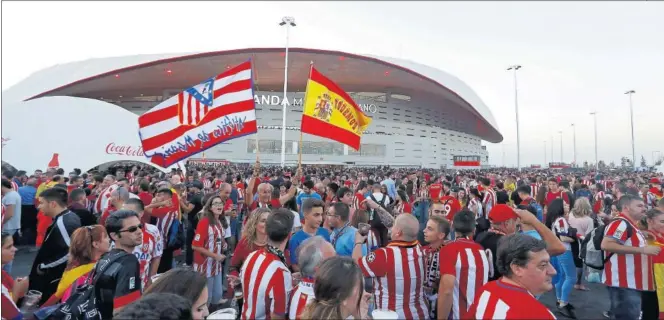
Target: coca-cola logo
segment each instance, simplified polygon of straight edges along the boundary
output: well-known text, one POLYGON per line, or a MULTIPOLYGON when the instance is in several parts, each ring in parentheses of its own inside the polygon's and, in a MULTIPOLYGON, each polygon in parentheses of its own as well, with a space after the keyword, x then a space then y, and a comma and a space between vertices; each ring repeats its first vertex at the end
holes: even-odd
POLYGON ((106 147, 106 153, 109 154, 113 154, 127 156, 144 156, 144 153, 142 147, 135 147, 129 146, 117 145, 114 143, 109 143, 106 147))

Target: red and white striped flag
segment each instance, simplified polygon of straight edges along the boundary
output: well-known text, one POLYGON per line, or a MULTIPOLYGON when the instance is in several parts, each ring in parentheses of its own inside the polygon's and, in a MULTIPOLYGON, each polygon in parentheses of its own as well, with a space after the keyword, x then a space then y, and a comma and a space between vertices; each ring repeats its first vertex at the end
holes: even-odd
POLYGON ((144 152, 151 162, 162 167, 166 167, 225 141, 257 132, 254 98, 253 93, 253 81, 251 60, 243 63, 182 92, 166 100, 139 117, 139 134, 144 152))

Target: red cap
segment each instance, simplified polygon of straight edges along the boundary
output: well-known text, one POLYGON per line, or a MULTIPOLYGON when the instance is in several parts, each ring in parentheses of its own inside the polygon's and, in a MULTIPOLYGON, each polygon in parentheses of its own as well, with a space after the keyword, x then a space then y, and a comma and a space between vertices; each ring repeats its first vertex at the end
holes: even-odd
POLYGON ((657 178, 651 178, 649 182, 652 184, 661 184, 661 181, 657 178))
POLYGON ((518 218, 518 216, 512 208, 507 205, 503 204, 496 204, 491 210, 489 214, 489 218, 492 222, 499 223, 504 222, 508 220, 518 218))

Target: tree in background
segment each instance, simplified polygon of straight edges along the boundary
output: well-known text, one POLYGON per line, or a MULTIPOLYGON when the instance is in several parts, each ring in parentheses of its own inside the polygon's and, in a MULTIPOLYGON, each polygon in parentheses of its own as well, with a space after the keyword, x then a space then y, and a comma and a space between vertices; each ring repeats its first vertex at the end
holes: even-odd
MULTIPOLYGON (((616 168, 615 162, 613 161, 611 161, 609 165, 610 168, 616 168)), ((602 161, 599 162, 601 167, 602 163, 603 164, 605 163, 602 161)))
POLYGON ((643 167, 647 167, 647 163, 645 157, 642 155, 640 164, 642 168, 643 167))
POLYGON ((589 167, 589 165, 588 161, 584 161, 583 164, 584 169, 588 169, 589 167))
MULTIPOLYGON (((602 160, 601 159, 598 163, 598 166, 600 170, 602 170, 606 169, 607 166, 606 165, 604 161, 602 160)), ((613 161, 611 164, 613 168, 613 161)))

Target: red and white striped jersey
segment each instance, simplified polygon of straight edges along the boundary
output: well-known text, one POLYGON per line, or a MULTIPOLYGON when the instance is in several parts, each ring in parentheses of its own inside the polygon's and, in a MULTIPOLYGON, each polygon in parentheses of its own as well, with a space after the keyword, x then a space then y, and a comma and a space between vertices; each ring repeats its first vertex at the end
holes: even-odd
POLYGON ((540 185, 537 183, 530 183, 531 191, 530 195, 532 198, 536 198, 539 191, 540 185))
MULTIPOLYGON (((652 257, 644 254, 619 254, 617 253, 612 255, 605 265, 602 276, 602 281, 605 285, 614 287, 627 288, 642 291, 654 291, 652 261, 652 257)), ((619 214, 617 219, 611 222, 606 226, 605 233, 605 237, 613 238, 623 245, 631 247, 643 247, 647 246, 647 240, 643 234, 626 216, 619 214), (628 238, 627 225, 631 225, 631 237, 628 238)), ((605 255, 610 254, 605 251, 605 255)))
POLYGON ((13 179, 9 182, 11 182, 12 189, 15 191, 18 191, 19 186, 18 185, 13 179))
POLYGON ((441 278, 447 275, 455 276, 455 285, 453 291, 453 300, 450 318, 455 319, 463 319, 472 318, 472 314, 469 311, 478 291, 486 284, 489 278, 490 261, 482 246, 469 239, 459 238, 443 247, 440 251, 439 260, 441 278))
POLYGON ((648 209, 652 209, 657 207, 657 202, 662 198, 664 194, 661 190, 654 187, 653 187, 648 190, 646 198, 645 203, 648 209))
POLYGON ((540 302, 529 292, 525 289, 506 282, 502 278, 498 280, 489 282, 482 287, 477 294, 475 302, 471 308, 470 314, 473 315, 473 319, 481 320, 486 319, 556 319, 549 309, 540 302))
MULTIPOLYGON (((558 217, 554 222, 552 225, 552 229, 556 235, 560 236, 561 235, 566 236, 569 234, 569 230, 570 226, 567 220, 563 217, 558 217)), ((562 242, 567 251, 571 250, 571 243, 563 242, 562 242)))
POLYGON ((373 251, 379 248, 380 247, 380 243, 374 231, 372 230, 371 229, 367 235, 367 247, 369 251, 373 251))
MULTIPOLYGON (((211 224, 208 217, 204 215, 198 223, 193 241, 192 246, 204 248, 215 254, 222 254, 223 248, 224 233, 220 222, 218 222, 216 226, 211 224)), ((193 269, 209 278, 221 273, 223 261, 219 262, 212 258, 205 256, 198 251, 194 251, 193 269)))
POLYGON ((171 225, 172 225, 174 220, 178 219, 178 207, 174 205, 170 207, 161 207, 152 209, 152 213, 151 216, 157 218, 156 226, 160 232, 164 243, 164 248, 167 243, 167 239, 169 238, 171 225))
POLYGON ((163 241, 160 233, 157 227, 151 224, 145 224, 143 230, 143 237, 142 244, 134 248, 133 254, 137 257, 139 264, 142 287, 144 289, 147 287, 150 276, 150 272, 151 260, 162 256, 163 252, 163 241))
POLYGON ((375 300, 377 309, 387 309, 396 311, 401 319, 426 319, 429 314, 423 291, 423 287, 425 263, 421 247, 417 241, 411 242, 405 242, 393 241, 386 247, 378 249, 359 259, 358 263, 365 277, 373 278, 375 300))
POLYGON ((605 200, 605 195, 604 191, 598 191, 594 196, 593 212, 595 213, 599 213, 603 206, 604 198, 605 200))
POLYGON ((363 194, 359 192, 356 192, 354 195, 353 200, 353 204, 350 206, 357 210, 358 209, 360 208, 360 204, 365 198, 363 194))
POLYGON ((483 203, 484 207, 484 212, 489 213, 491 210, 496 204, 496 194, 494 190, 490 188, 486 188, 485 191, 482 203, 483 203))
POLYGON ((289 269, 279 257, 264 248, 253 252, 248 255, 242 267, 240 276, 242 283, 244 295, 244 302, 241 315, 241 319, 269 319, 272 313, 286 317, 288 313, 289 294, 292 289, 292 278, 289 269))
POLYGON ((302 319, 298 316, 300 316, 304 310, 307 304, 315 298, 314 288, 314 280, 307 278, 303 278, 300 282, 294 289, 290 299, 289 315, 288 319, 302 319))
POLYGON ((104 212, 107 208, 109 204, 110 196, 111 198, 111 193, 119 188, 119 185, 115 184, 113 184, 101 191, 95 202, 94 208, 94 212, 100 214, 104 212))

